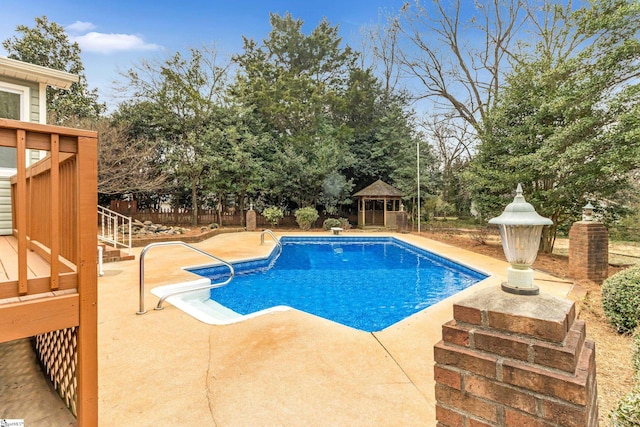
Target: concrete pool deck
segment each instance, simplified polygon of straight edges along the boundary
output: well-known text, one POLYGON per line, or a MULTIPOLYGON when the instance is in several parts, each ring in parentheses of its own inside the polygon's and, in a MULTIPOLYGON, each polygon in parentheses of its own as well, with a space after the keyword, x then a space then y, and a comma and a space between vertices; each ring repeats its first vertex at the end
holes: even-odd
MULTIPOLYGON (((153 247, 145 256, 146 314, 137 316, 139 290, 138 277, 140 249, 135 250, 136 260, 106 264, 99 282, 99 425, 147 426, 168 425, 269 426, 328 425, 435 425, 435 407, 433 369, 433 347, 441 338, 441 325, 452 318, 452 303, 486 286, 498 286, 506 272, 507 263, 418 236, 406 234, 374 233, 374 237, 391 235, 459 262, 496 275, 450 298, 380 332, 366 333, 295 310, 273 313, 225 326, 206 325, 167 303, 162 311, 152 310, 158 299, 149 293, 150 288, 195 278, 180 267, 209 263, 207 258, 179 246, 153 247)), ((265 256, 274 248, 270 239, 261 247, 259 231, 218 235, 194 246, 230 261, 265 256)), ((571 283, 536 271, 536 282, 543 292, 565 297, 572 289, 571 283)), ((324 236, 330 233, 311 233, 315 236, 324 236)), ((363 233, 345 233, 345 237, 363 233)))

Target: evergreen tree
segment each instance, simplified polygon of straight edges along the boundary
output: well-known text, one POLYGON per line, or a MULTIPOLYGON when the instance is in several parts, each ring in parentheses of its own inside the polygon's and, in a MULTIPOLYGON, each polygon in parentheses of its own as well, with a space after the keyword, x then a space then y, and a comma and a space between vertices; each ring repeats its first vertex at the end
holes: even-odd
POLYGON ((552 219, 555 224, 544 231, 541 249, 548 252, 552 250, 557 228, 566 225, 576 218, 586 201, 605 201, 611 209, 630 184, 628 172, 640 166, 640 140, 638 132, 638 118, 640 114, 640 85, 637 78, 640 73, 640 42, 638 38, 640 3, 621 0, 607 0, 577 11, 570 16, 567 23, 584 43, 571 45, 580 50, 561 55, 549 53, 549 44, 539 44, 536 56, 522 58, 500 92, 498 102, 483 124, 482 140, 468 178, 478 210, 486 217, 496 215, 508 201, 517 183, 523 183, 527 199, 541 214, 552 219))
POLYGON ((342 48, 337 26, 333 28, 325 19, 307 36, 302 31, 303 22, 292 18, 290 14, 283 16, 272 14, 270 19, 272 30, 260 46, 252 39, 244 39, 244 52, 234 58, 241 67, 233 89, 236 101, 252 112, 272 137, 271 144, 262 151, 265 166, 269 169, 265 173, 265 187, 269 189, 267 196, 271 199, 273 204, 281 204, 285 199, 299 206, 314 205, 318 203, 323 193, 323 184, 330 175, 341 173, 352 161, 348 146, 352 132, 341 120, 340 113, 347 79, 354 64, 356 56, 349 47, 342 48))

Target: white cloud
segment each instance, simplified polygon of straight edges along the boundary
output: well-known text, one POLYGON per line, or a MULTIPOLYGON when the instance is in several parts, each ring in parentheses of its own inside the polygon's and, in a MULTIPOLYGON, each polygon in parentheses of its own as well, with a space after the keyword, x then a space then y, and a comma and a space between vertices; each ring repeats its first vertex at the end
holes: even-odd
POLYGON ((91 30, 95 29, 96 27, 93 23, 89 22, 77 21, 72 24, 68 25, 65 29, 69 32, 74 33, 84 33, 91 30))
POLYGON ((94 52, 108 54, 115 52, 130 51, 156 50, 161 49, 160 45, 150 43, 146 43, 143 39, 135 35, 127 34, 111 34, 95 32, 90 32, 83 35, 70 37, 72 42, 77 42, 84 52, 94 52))

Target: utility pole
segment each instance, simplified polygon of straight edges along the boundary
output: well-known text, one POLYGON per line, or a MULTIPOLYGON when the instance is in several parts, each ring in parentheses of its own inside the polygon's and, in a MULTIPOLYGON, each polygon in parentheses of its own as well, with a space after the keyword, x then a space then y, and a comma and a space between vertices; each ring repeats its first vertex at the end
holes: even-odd
POLYGON ((421 212, 420 189, 420 151, 419 146, 420 148, 419 139, 417 142, 417 196, 418 212, 417 225, 418 233, 422 232, 421 231, 421 212))

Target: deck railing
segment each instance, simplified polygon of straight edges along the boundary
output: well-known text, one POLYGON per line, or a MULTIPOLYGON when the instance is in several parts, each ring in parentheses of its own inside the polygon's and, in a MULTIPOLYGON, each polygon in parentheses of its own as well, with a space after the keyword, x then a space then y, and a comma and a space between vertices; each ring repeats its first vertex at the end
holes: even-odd
POLYGON ((98 223, 99 227, 98 234, 98 240, 111 245, 116 248, 122 247, 127 249, 129 255, 131 255, 132 243, 132 218, 111 210, 102 206, 98 206, 98 223))
MULTIPOLYGON (((0 119, 0 146, 15 149, 16 173, 11 179, 11 201, 14 236, 17 242, 17 265, 15 277, 0 283, 0 337, 0 342, 38 335, 68 328, 77 328, 76 402, 78 425, 97 425, 97 211, 97 136, 95 132, 0 119), (29 264, 33 259, 32 252, 38 255, 40 268, 48 263, 50 273, 34 275, 29 264), (46 151, 46 156, 37 163, 27 167, 28 150, 46 151)), ((7 256, 0 251, 0 257, 7 256)))

